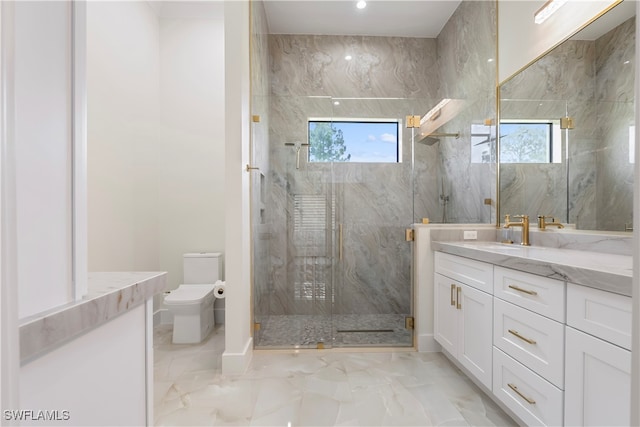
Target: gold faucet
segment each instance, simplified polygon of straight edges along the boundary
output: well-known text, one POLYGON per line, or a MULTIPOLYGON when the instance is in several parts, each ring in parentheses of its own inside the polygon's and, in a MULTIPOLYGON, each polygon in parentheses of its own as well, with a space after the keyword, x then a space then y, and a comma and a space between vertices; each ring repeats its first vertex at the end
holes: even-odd
POLYGON ((522 227, 522 234, 521 245, 526 246, 530 246, 529 239, 529 215, 517 215, 513 218, 518 218, 522 221, 514 222, 510 222, 510 215, 505 215, 505 219, 504 228, 517 227, 522 227))
POLYGON ((555 222, 555 218, 550 216, 548 216, 538 215, 538 226, 539 230, 546 230, 546 227, 552 227, 550 226, 556 227, 559 229, 565 228, 563 227, 565 226, 558 222, 555 222), (546 218, 551 218, 551 222, 546 222, 546 218))

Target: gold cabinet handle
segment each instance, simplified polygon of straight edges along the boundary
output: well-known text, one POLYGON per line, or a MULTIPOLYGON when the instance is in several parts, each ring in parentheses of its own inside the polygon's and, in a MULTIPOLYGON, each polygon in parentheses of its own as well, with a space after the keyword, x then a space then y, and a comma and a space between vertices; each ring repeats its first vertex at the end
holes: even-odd
POLYGON ((522 394, 515 385, 509 383, 508 386, 516 393, 528 403, 534 405, 532 404, 536 404, 535 400, 532 399, 522 394))
POLYGON ((461 301, 461 287, 457 287, 456 292, 457 305, 456 306, 457 309, 461 309, 462 308, 461 301))
POLYGON ((509 329, 508 332, 520 339, 530 344, 535 345, 536 343, 536 341, 522 336, 516 331, 509 329))
POLYGON ((454 293, 456 289, 456 285, 455 284, 451 284, 451 306, 455 306, 456 304, 455 297, 454 293))
POLYGON ((508 287, 517 291, 530 295, 537 295, 537 292, 535 291, 523 289, 515 285, 508 285, 508 287))

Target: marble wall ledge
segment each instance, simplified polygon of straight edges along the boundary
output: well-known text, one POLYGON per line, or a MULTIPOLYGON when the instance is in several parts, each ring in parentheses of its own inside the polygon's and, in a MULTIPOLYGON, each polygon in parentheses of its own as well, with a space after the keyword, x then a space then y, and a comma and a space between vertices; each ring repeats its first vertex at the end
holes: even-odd
POLYGON ((505 267, 581 285, 630 296, 632 291, 632 257, 626 255, 532 246, 528 247, 490 242, 439 242, 433 241, 432 246, 434 250, 478 260, 505 267))
POLYGON ((20 355, 22 364, 26 363, 42 354, 51 350, 79 335, 97 327, 115 317, 142 304, 154 295, 163 292, 167 286, 167 272, 97 272, 88 274, 88 294, 80 300, 22 319, 20 326, 20 355))

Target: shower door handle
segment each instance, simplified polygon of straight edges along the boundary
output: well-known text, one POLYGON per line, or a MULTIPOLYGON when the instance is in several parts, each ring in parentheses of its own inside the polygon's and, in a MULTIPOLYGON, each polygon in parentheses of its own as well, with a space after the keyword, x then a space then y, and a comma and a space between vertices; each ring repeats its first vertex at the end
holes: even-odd
POLYGON ((338 242, 338 246, 339 260, 342 261, 343 259, 343 225, 341 222, 339 225, 338 242))

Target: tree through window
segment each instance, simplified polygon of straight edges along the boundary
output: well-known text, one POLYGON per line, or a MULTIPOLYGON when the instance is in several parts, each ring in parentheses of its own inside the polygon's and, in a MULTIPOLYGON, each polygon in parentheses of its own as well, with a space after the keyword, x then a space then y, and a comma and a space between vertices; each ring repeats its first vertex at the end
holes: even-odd
POLYGON ((398 120, 362 121, 310 119, 308 123, 309 162, 359 162, 382 163, 396 163, 400 161, 400 129, 398 120))

